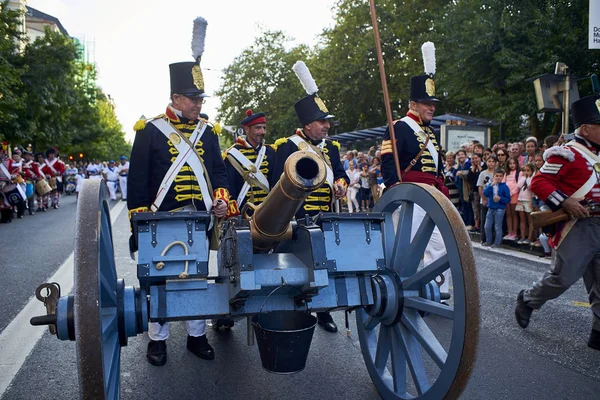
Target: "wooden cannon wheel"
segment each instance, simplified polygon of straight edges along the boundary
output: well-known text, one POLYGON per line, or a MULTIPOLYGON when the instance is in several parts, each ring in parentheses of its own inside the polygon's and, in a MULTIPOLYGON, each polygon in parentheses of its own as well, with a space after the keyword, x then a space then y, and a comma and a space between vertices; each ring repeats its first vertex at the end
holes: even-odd
POLYGON ((120 388, 120 358, 121 346, 119 338, 117 296, 118 288, 123 288, 124 284, 123 280, 117 280, 107 188, 102 180, 85 180, 79 195, 77 208, 75 249, 74 254, 75 279, 74 286, 75 299, 74 308, 74 318, 80 397, 84 399, 118 399, 120 388))
POLYGON ((475 265, 470 239, 459 214, 453 204, 441 193, 429 185, 403 183, 388 190, 372 211, 386 213, 383 232, 386 270, 372 279, 376 303, 357 312, 357 323, 361 348, 368 372, 383 399, 456 399, 465 387, 475 361, 479 327, 479 297, 475 265), (423 289, 446 270, 451 276, 450 300, 448 305, 441 304, 439 300, 423 297, 423 289), (440 230, 446 249, 446 255, 424 267, 422 258, 435 226, 440 230), (411 243, 411 229, 415 205, 426 211, 424 218, 411 243), (396 231, 391 215, 401 205, 396 231))

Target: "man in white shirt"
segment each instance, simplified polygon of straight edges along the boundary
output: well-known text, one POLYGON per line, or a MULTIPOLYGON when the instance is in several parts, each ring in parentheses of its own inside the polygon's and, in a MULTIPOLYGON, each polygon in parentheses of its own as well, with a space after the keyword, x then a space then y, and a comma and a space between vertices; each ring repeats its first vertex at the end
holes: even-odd
POLYGON ((116 191, 118 183, 119 176, 116 165, 114 160, 110 160, 108 165, 102 172, 103 175, 109 190, 111 200, 117 200, 116 195, 116 191))
POLYGON ((99 164, 98 160, 92 160, 88 165, 86 168, 86 174, 89 179, 102 179, 102 173, 103 167, 99 164))
POLYGON ((129 168, 129 162, 127 161, 127 157, 121 155, 120 159, 120 163, 117 168, 118 176, 119 174, 119 186, 121 191, 122 197, 122 201, 126 201, 127 197, 127 179, 129 168))

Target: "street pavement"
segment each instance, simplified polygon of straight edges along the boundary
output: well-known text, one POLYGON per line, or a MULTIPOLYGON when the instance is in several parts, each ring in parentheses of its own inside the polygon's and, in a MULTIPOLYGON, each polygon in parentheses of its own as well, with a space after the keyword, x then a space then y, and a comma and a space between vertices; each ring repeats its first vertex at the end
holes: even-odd
MULTIPOLYGON (((484 249, 474 244, 481 300, 481 327, 477 359, 470 381, 461 399, 589 399, 600 398, 600 352, 589 349, 586 344, 591 324, 591 314, 581 280, 562 296, 535 313, 527 330, 519 329, 513 315, 516 293, 540 278, 549 265, 547 260, 502 249, 484 249)), ((348 338, 344 329, 333 335, 317 327, 305 371, 292 375, 273 375, 262 369, 257 347, 247 345, 245 321, 239 321, 230 332, 208 329, 208 337, 216 352, 215 361, 199 360, 185 349, 185 326, 183 322, 171 323, 171 337, 168 342, 169 360, 165 367, 154 367, 145 361, 147 335, 130 338, 121 355, 121 399, 380 399, 365 368, 352 313, 350 317, 351 334, 348 338)), ((0 247, 17 257, 3 257, 0 262, 3 278, 0 282, 0 297, 3 311, 0 315, 0 399, 78 399, 75 343, 59 341, 42 327, 33 328, 42 336, 39 341, 25 330, 23 311, 38 285, 51 277, 73 251, 76 206, 74 197, 64 197, 61 208, 0 225, 0 247), (21 321, 22 335, 18 328, 11 321, 21 321)), ((118 275, 129 285, 137 286, 134 261, 129 258, 127 244, 129 229, 124 203, 113 202, 113 231, 118 275)), ((340 329, 344 326, 343 312, 333 314, 340 329)), ((36 309, 41 314, 44 308, 39 302, 36 309)))

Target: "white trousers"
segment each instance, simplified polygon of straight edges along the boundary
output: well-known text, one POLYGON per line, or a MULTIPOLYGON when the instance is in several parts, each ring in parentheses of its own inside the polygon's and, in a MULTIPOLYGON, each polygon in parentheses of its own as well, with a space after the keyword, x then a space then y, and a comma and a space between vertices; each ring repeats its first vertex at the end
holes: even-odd
POLYGON ((349 213, 353 213, 354 212, 353 208, 353 204, 356 209, 357 213, 358 211, 359 213, 360 209, 357 199, 356 201, 356 196, 358 191, 359 190, 353 187, 348 187, 347 192, 347 201, 349 213))
MULTIPOLYGON (((162 340, 167 340, 169 336, 169 323, 167 322, 162 325, 162 327, 159 323, 153 322, 148 323, 148 335, 150 339, 155 341, 162 340)), ((205 335, 206 320, 187 320, 186 325, 187 331, 189 336, 197 337, 205 335)))
MULTIPOLYGON (((428 265, 440 258, 446 254, 446 248, 441 234, 437 226, 436 226, 433 231, 424 253, 423 258, 424 267, 428 265)), ((419 206, 416 203, 413 208, 413 217, 411 231, 411 241, 413 240, 426 214, 424 210, 419 206)), ((449 286, 449 282, 451 275, 450 270, 443 271, 444 278, 444 282, 440 287, 440 292, 448 292, 449 286)), ((392 215, 395 230, 397 230, 400 206, 392 215)))
POLYGON ((107 186, 109 191, 111 201, 112 200, 116 200, 116 195, 117 181, 106 181, 107 186))
POLYGON ((122 195, 122 199, 125 200, 127 199, 127 176, 119 176, 119 184, 121 191, 122 195))

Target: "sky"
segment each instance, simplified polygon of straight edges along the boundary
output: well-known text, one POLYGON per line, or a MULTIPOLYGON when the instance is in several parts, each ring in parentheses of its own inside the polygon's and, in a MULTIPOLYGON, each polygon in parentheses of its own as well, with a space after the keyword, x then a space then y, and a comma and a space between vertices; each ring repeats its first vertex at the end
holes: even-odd
MULTIPOLYGON (((221 73, 244 48, 250 47, 261 30, 280 30, 294 39, 293 45, 303 43, 312 46, 316 43, 317 37, 325 28, 332 27, 334 22, 332 8, 336 0, 304 0, 300 2, 281 0, 255 0, 251 1, 231 0, 212 1, 196 0, 29 0, 26 4, 58 19, 71 36, 85 39, 90 49, 94 48, 94 56, 98 72, 98 83, 105 93, 110 95, 116 104, 116 113, 130 142, 134 138, 133 126, 140 116, 150 117, 163 113, 169 101, 170 88, 168 64, 176 62, 193 61, 191 54, 191 43, 193 20, 198 16, 204 17, 208 22, 204 52, 201 64, 205 81, 206 92, 211 95, 220 87, 221 73)), ((202 111, 208 114, 211 120, 216 116, 220 100, 214 96, 207 99, 202 111)))

